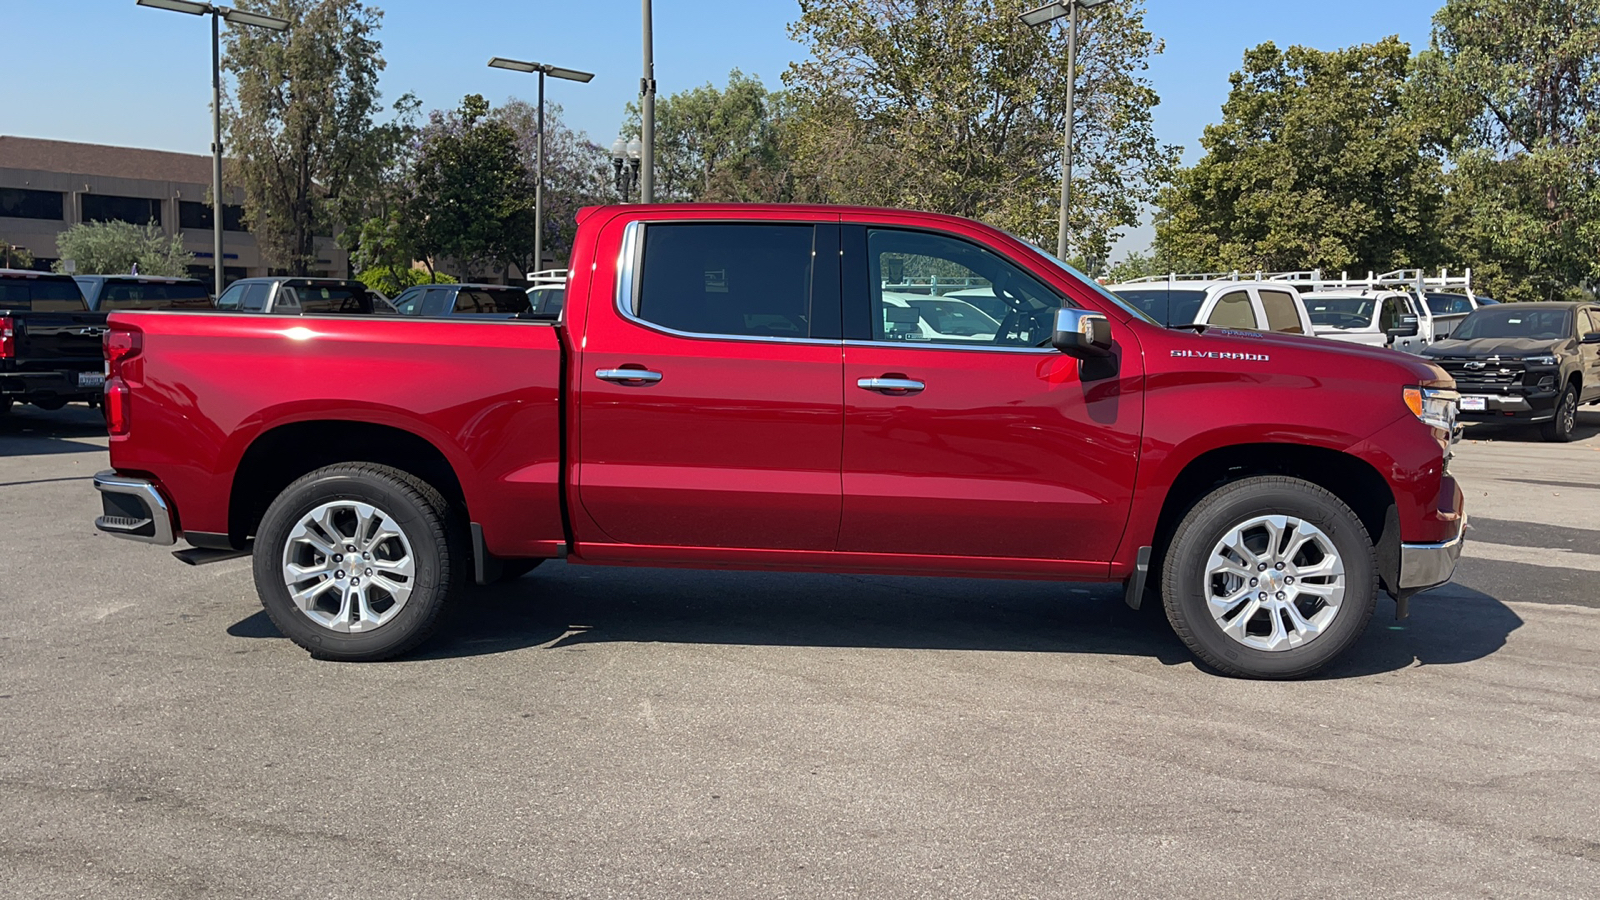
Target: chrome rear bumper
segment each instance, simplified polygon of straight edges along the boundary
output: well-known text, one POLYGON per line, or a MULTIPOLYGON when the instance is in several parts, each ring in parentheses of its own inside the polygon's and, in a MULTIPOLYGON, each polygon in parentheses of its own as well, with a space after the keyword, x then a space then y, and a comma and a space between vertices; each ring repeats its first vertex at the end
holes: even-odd
POLYGON ((172 545, 177 543, 170 505, 153 482, 142 478, 118 475, 113 469, 96 473, 93 480, 94 486, 101 494, 104 513, 94 523, 98 530, 116 536, 157 545, 172 545))

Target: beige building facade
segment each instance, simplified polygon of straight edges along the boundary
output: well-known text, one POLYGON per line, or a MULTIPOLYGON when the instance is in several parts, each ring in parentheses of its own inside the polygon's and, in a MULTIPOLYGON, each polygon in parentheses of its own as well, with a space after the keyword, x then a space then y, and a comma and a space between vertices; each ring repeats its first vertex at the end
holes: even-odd
MULTIPOLYGON (((211 156, 0 135, 0 240, 28 250, 42 270, 60 258, 55 236, 78 222, 105 220, 155 223, 168 234, 182 234, 185 247, 197 257, 190 273, 210 283, 213 271, 212 211, 208 203, 212 161, 211 156)), ((226 279, 277 274, 262 257, 256 239, 241 224, 242 190, 224 188, 224 262, 226 279)), ((331 238, 318 237, 313 275, 349 277, 349 257, 331 238)))

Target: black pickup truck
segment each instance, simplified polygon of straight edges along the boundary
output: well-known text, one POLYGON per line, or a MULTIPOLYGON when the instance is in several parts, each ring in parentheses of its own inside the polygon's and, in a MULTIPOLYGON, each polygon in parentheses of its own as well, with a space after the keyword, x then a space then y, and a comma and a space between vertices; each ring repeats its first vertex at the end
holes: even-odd
POLYGON ((98 402, 101 398, 104 380, 103 339, 108 314, 89 311, 77 283, 69 276, 23 270, 0 269, 0 414, 8 413, 15 402, 29 403, 46 410, 59 409, 70 401, 98 402))
POLYGON ((1538 423, 1546 441, 1570 441, 1575 427, 1578 406, 1600 403, 1600 303, 1516 303, 1477 308, 1461 322, 1448 339, 1438 341, 1422 351, 1424 356, 1442 367, 1455 379, 1460 395, 1460 421, 1538 423))

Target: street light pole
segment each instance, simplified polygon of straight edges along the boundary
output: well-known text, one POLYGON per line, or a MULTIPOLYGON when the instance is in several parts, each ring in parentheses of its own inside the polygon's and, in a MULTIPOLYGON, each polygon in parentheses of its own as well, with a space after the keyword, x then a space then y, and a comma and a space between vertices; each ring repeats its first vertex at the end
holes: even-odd
POLYGON ((488 63, 489 67, 528 73, 536 73, 538 77, 537 100, 537 115, 535 213, 535 272, 543 268, 543 224, 544 151, 546 122, 545 111, 545 78, 547 74, 558 78, 586 83, 593 79, 593 74, 541 63, 497 57, 492 57, 488 63))
POLYGON ((1065 261, 1068 252, 1069 218, 1074 145, 1075 93, 1079 8, 1090 8, 1103 4, 1109 0, 1051 0, 1053 1, 1020 14, 1019 18, 1029 27, 1044 27, 1061 18, 1068 18, 1068 47, 1066 95, 1067 107, 1064 131, 1062 177, 1058 231, 1057 257, 1065 261))
POLYGON ((656 84, 653 75, 653 43, 652 0, 642 0, 643 66, 643 76, 641 80, 641 141, 642 145, 641 168, 641 203, 654 203, 654 162, 655 104, 656 84))
POLYGON ((224 287, 224 273, 222 176, 221 101, 220 49, 220 21, 227 21, 230 26, 248 25, 267 28, 274 31, 283 31, 289 27, 290 21, 277 17, 244 11, 195 0, 137 0, 137 5, 194 15, 210 15, 212 20, 213 153, 212 184, 214 291, 219 297, 224 287))

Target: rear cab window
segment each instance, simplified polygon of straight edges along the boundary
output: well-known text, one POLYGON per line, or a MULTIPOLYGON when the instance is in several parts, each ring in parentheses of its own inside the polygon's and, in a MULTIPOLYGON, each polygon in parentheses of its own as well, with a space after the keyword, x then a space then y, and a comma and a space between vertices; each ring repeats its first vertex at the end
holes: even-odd
POLYGON ((334 314, 361 313, 369 311, 371 305, 363 288, 340 285, 295 285, 293 289, 298 299, 301 312, 305 314, 334 314))
POLYGON ((101 289, 99 309, 103 311, 206 308, 211 306, 209 292, 203 284, 176 282, 118 282, 108 281, 101 289))
POLYGON ((812 306, 812 260, 817 228, 808 224, 651 224, 645 228, 642 264, 637 289, 627 312, 635 319, 672 331, 689 334, 759 338, 805 338, 822 336, 812 306))
POLYGON ((0 278, 0 309, 20 311, 68 313, 89 311, 78 285, 73 279, 64 277, 50 277, 6 276, 0 278))

